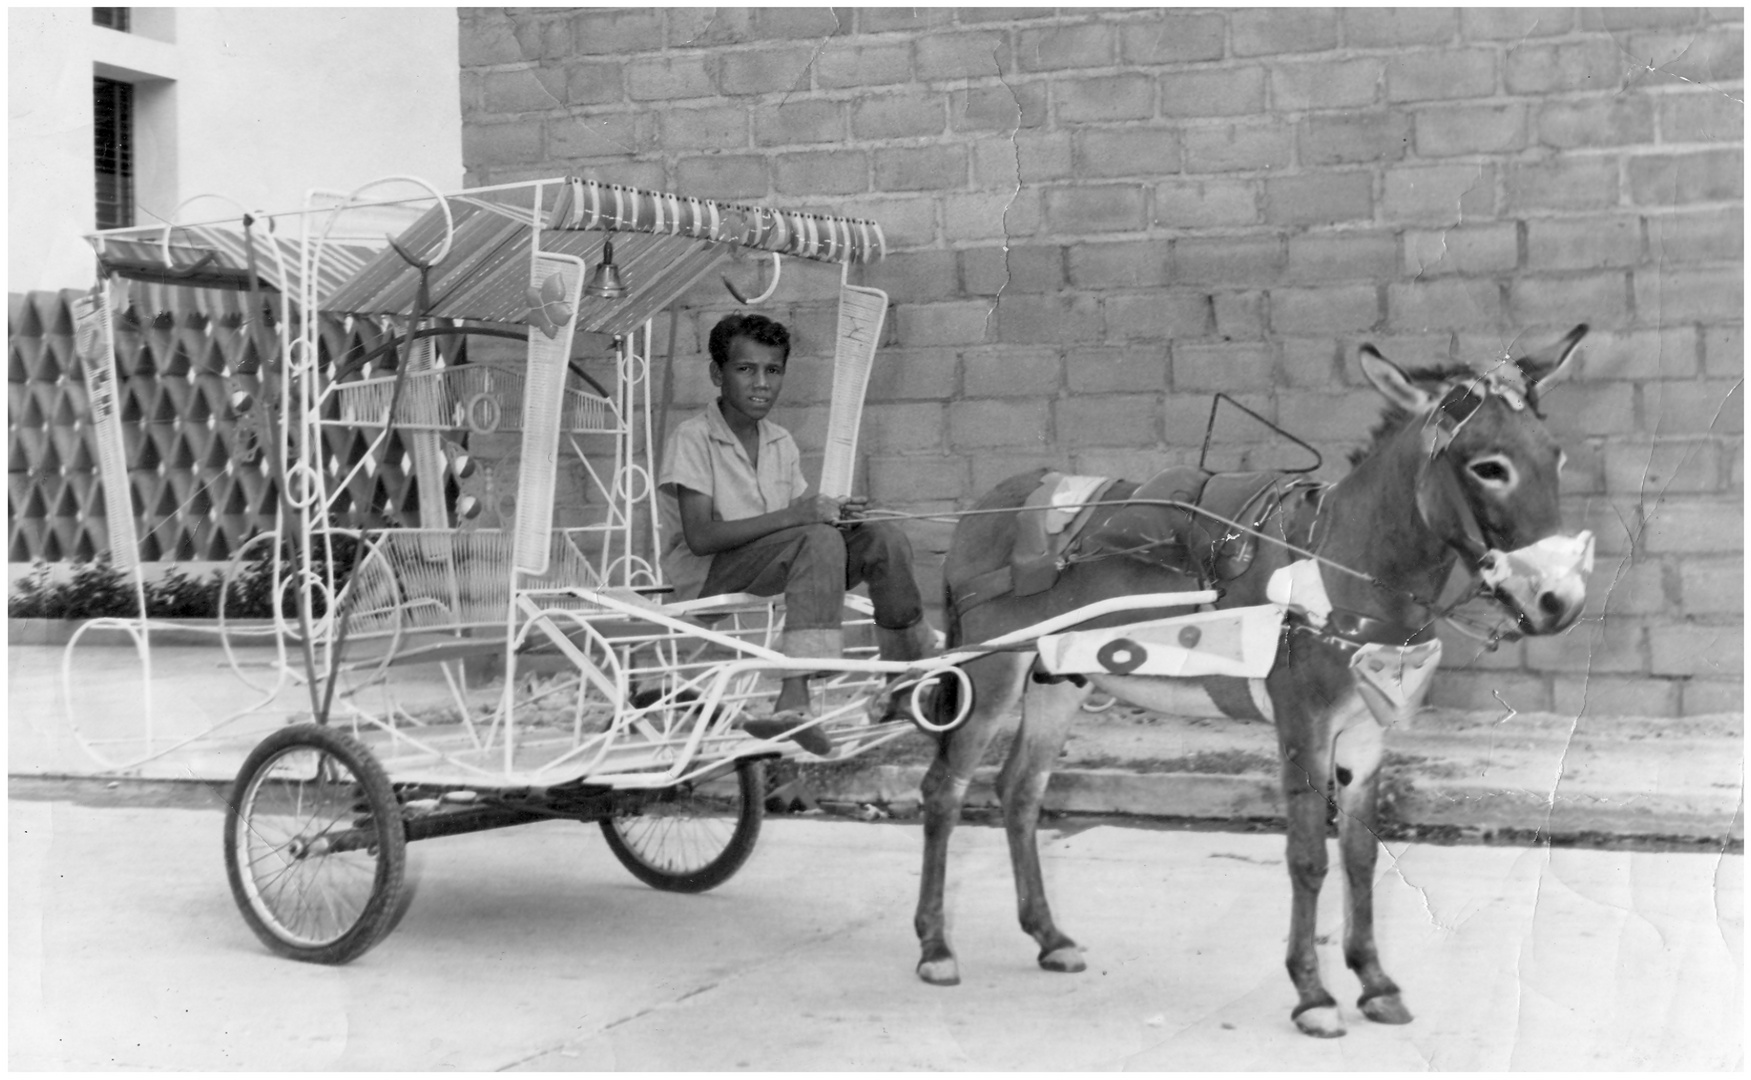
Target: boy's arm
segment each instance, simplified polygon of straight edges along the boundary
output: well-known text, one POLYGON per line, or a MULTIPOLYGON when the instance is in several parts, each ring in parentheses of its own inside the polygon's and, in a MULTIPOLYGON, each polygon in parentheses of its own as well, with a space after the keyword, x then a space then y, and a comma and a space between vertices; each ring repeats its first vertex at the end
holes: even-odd
POLYGON ((840 520, 840 500, 820 495, 799 497, 785 508, 755 517, 730 521, 713 520, 713 496, 676 483, 674 489, 678 504, 682 533, 688 548, 696 555, 711 555, 740 546, 782 529, 817 523, 831 524, 840 520))

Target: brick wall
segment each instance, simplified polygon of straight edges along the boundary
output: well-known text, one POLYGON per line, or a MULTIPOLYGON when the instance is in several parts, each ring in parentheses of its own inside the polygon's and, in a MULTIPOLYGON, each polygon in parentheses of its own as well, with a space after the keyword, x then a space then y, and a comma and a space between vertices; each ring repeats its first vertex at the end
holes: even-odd
MULTIPOLYGON (((535 9, 467 9, 460 15, 465 159, 471 184, 571 173, 691 194, 874 217, 885 226, 893 255, 861 275, 894 301, 862 432, 868 490, 881 503, 910 510, 962 506, 1004 475, 1037 465, 1137 477, 1198 455, 1213 390, 1223 390, 1322 448, 1334 476, 1377 412, 1354 359, 1362 340, 1413 366, 1545 343, 1578 321, 1593 324, 1580 377, 1549 396, 1550 422, 1567 447, 1566 518, 1597 533, 1601 555, 1586 621, 1569 635, 1480 655, 1456 641, 1434 696, 1442 704, 1676 715, 1742 709, 1742 12, 1738 9, 535 9)), ((690 297, 676 338, 678 407, 705 400, 697 356, 704 329, 732 302, 716 283, 690 297)), ((832 291, 800 272, 774 303, 796 326, 803 358, 830 350, 832 291)), ((1210 459, 1218 467, 1291 463, 1297 452, 1234 415, 1218 425, 1210 459)), ((825 380, 796 364, 782 418, 811 450, 825 431, 825 380)), ((915 530, 927 590, 935 588, 946 529, 915 530)))

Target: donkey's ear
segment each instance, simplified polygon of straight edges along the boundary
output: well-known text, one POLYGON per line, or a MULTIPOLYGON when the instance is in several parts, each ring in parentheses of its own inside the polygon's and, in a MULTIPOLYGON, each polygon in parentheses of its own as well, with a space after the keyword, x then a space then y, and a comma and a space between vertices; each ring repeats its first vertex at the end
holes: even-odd
POLYGON ((1360 364, 1367 379, 1388 401, 1411 413, 1419 412, 1429 407, 1434 399, 1432 395, 1413 384, 1407 374, 1395 364, 1386 358, 1372 344, 1363 344, 1360 349, 1360 364))
POLYGON ((1575 368, 1574 361, 1580 341, 1589 332, 1589 326, 1583 323, 1576 326, 1561 340, 1539 352, 1519 359, 1517 363, 1532 389, 1534 397, 1540 396, 1563 379, 1572 374, 1575 368))

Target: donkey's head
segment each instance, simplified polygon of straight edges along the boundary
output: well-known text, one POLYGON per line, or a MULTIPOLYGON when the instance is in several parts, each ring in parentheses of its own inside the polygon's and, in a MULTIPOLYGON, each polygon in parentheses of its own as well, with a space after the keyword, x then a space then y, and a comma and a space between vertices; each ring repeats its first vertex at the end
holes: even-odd
POLYGON ((1425 527, 1457 551, 1491 594, 1513 614, 1524 632, 1547 635, 1568 627, 1581 611, 1593 555, 1593 537, 1587 530, 1572 536, 1561 532, 1558 476, 1565 457, 1537 411, 1538 396, 1567 374, 1579 343, 1589 328, 1583 323, 1545 352, 1483 368, 1425 374, 1406 373, 1369 345, 1362 346, 1361 364, 1368 380, 1405 415, 1401 437, 1416 440, 1418 456, 1416 507, 1425 527))

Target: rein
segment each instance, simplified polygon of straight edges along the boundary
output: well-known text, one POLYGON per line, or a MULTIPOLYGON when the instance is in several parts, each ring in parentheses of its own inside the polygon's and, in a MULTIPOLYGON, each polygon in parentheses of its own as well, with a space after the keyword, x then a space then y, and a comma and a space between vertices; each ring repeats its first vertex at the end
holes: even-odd
MULTIPOLYGON (((1451 612, 1457 607, 1484 594, 1480 591, 1464 597, 1445 608, 1411 591, 1388 585, 1373 575, 1357 570, 1282 538, 1267 533, 1195 505, 1176 500, 1128 498, 1064 504, 1055 508, 1065 510, 1107 507, 1158 506, 1197 514, 1368 583, 1381 591, 1395 593, 1432 612, 1435 618, 1457 619, 1451 612)), ((888 511, 867 511, 860 520, 925 520, 947 523, 967 516, 1018 513, 1020 508, 989 508, 924 514, 912 514, 888 511)), ((1131 556, 1174 543, 1170 538, 1127 549, 1060 561, 1060 567, 1117 556, 1131 556)), ((1324 495, 1331 485, 1321 485, 1321 506, 1324 495)))
MULTIPOLYGON (((1053 509, 1068 510, 1108 507, 1157 506, 1194 513, 1275 544, 1388 591, 1398 591, 1416 601, 1415 595, 1388 586, 1371 575, 1336 562, 1283 539, 1272 536, 1198 506, 1176 500, 1127 498, 1119 500, 1101 500, 1053 505, 1053 509)), ((991 514, 1016 514, 1026 508, 1009 507, 912 514, 882 510, 866 511, 857 521, 927 520, 942 523, 952 523, 964 517, 991 514)), ((1114 556, 1129 556, 1173 543, 1173 540, 1165 539, 1118 551, 1060 561, 1060 568, 1114 556)))
MULTIPOLYGON (((1522 632, 1456 613, 1458 608, 1476 599, 1495 599, 1482 583, 1445 606, 1409 590, 1389 585, 1371 574, 1354 569, 1302 546, 1190 503, 1166 499, 1099 500, 1058 505, 1061 511, 1109 507, 1156 506, 1195 514, 1233 530, 1230 536, 1248 535, 1365 582, 1379 590, 1404 597, 1431 614, 1428 621, 1413 631, 1418 633, 1441 620, 1492 652, 1503 641, 1520 640, 1522 632)), ((1416 500, 1419 519, 1432 534, 1442 535, 1429 520, 1426 500, 1429 470, 1491 393, 1501 396, 1516 412, 1527 405, 1524 389, 1507 385, 1499 377, 1481 376, 1481 386, 1460 384, 1449 390, 1424 422, 1423 441, 1428 451, 1417 473, 1416 500)), ((1460 538, 1445 540, 1467 560, 1474 579, 1488 550, 1473 512, 1460 500, 1460 538)), ((1385 622, 1368 615, 1334 609, 1351 629, 1347 632, 1316 628, 1303 622, 1301 628, 1351 648, 1376 635, 1369 628, 1385 622)), ((1020 508, 990 508, 926 514, 908 514, 885 511, 865 512, 862 520, 898 520, 911 519, 948 522, 972 515, 1020 513, 1020 508)), ((1125 549, 1059 559, 1057 568, 1117 556, 1133 557, 1176 542, 1165 538, 1125 549)), ((1326 496, 1334 485, 1320 484, 1318 501, 1306 532, 1309 544, 1316 533, 1326 496)), ((1270 514, 1281 514, 1281 499, 1270 514)))

